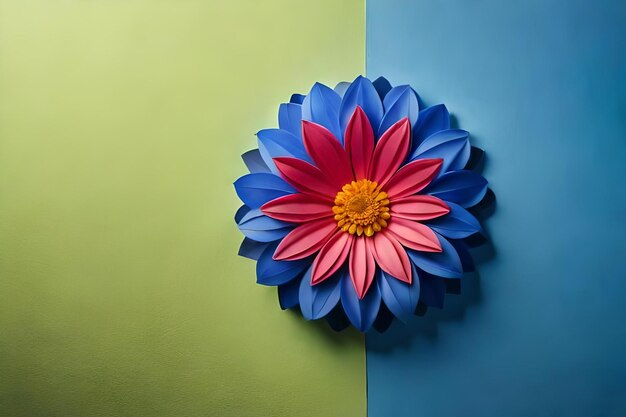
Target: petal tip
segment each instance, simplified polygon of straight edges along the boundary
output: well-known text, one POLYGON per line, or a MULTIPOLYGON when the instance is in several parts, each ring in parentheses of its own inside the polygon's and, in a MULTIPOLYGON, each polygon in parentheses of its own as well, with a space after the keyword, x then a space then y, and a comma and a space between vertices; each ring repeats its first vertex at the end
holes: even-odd
POLYGON ((441 244, 439 240, 435 241, 437 242, 431 242, 433 243, 431 247, 435 253, 439 253, 443 252, 443 249, 441 244))
POLYGON ((409 265, 408 271, 405 266, 403 266, 402 271, 403 272, 402 276, 398 276, 397 278, 402 281, 405 282, 410 285, 411 283, 412 285, 412 275, 411 270, 409 265))
POLYGON ((311 286, 316 285, 324 281, 324 274, 320 274, 319 271, 316 267, 316 265, 314 265, 313 270, 311 276, 311 286))
POLYGON ((272 259, 276 261, 280 261, 285 260, 285 255, 282 253, 283 251, 279 243, 279 245, 272 256, 272 259))
POLYGON ((270 200, 259 207, 259 209, 262 213, 267 215, 267 211, 268 207, 270 207, 273 200, 270 200))

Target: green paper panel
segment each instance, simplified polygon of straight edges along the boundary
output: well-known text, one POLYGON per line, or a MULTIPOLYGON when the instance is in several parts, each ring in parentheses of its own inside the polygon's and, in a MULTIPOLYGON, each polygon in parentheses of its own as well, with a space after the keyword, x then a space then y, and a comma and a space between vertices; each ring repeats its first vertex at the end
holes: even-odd
POLYGON ((255 131, 276 125, 277 105, 296 91, 305 93, 316 80, 331 84, 364 71, 364 5, 361 0, 304 2, 111 0, 0 1, 0 347, 0 416, 364 416, 366 411, 364 338, 351 331, 335 335, 324 323, 307 323, 296 314, 279 310, 275 289, 255 285, 255 262, 236 256, 241 237, 232 218, 239 203, 231 183, 246 170, 238 155, 256 146, 255 131))

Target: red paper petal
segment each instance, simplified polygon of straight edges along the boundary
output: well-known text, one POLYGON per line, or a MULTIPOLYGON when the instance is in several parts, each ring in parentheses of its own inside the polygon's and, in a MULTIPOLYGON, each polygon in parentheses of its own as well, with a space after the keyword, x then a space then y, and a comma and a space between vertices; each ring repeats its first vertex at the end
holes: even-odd
POLYGON ((354 178, 348 156, 340 143, 331 132, 324 127, 318 124, 303 119, 302 124, 303 141, 307 152, 311 157, 316 165, 320 170, 336 188, 336 192, 340 190, 342 186, 354 180, 354 178))
POLYGON ((331 203, 321 200, 309 195, 297 193, 280 197, 270 201, 261 207, 261 211, 268 216, 273 218, 279 220, 297 223, 303 223, 327 217, 333 215, 331 203))
POLYGON ((338 230, 322 248, 314 261, 312 266, 311 285, 319 284, 329 277, 341 267, 347 258, 351 248, 354 236, 348 233, 338 230))
POLYGON ((387 182, 398 169, 406 157, 410 143, 410 124, 408 118, 404 118, 393 125, 382 135, 375 148, 370 165, 368 179, 375 181, 381 186, 384 186, 387 182))
POLYGON ((322 248, 322 247, 337 229, 336 222, 331 218, 309 222, 297 227, 285 236, 278 246, 273 256, 274 260, 295 260, 304 258, 313 254, 322 248))
POLYGON ((371 243, 371 239, 362 235, 361 237, 356 237, 351 248, 349 262, 349 270, 351 279, 359 299, 363 299, 373 281, 376 267, 375 261, 370 248, 371 243))
POLYGON ((392 218, 389 223, 387 230, 394 235, 401 244, 412 249, 425 252, 441 252, 442 250, 441 245, 435 233, 427 226, 417 222, 400 218, 392 218))
POLYGON ((391 178, 385 187, 385 190, 390 198, 399 198, 415 194, 426 187, 437 175, 443 163, 443 159, 421 159, 409 163, 396 172, 391 178))
POLYGON ((303 193, 321 197, 325 200, 334 201, 336 194, 339 190, 331 184, 322 172, 316 167, 306 162, 296 158, 284 157, 273 158, 273 160, 282 177, 289 183, 299 191, 303 193))
POLYGON ((415 195, 394 200, 390 207, 392 218, 396 218, 398 217, 410 220, 421 221, 433 219, 449 213, 450 209, 444 201, 436 197, 427 195, 415 195))
POLYGON ((374 136, 373 131, 367 116, 360 106, 357 106, 347 125, 344 138, 346 150, 350 159, 356 180, 366 179, 368 174, 368 170, 374 149, 374 136))
POLYGON ((378 265, 386 272, 396 278, 407 283, 411 284, 411 265, 407 254, 405 250, 395 237, 386 230, 377 233, 373 236, 371 245, 372 253, 378 265))

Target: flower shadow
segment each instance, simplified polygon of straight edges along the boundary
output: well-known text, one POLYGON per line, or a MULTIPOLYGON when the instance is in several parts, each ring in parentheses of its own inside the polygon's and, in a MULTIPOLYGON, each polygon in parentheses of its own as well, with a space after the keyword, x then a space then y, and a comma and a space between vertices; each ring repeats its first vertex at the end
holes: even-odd
MULTIPOLYGON (((446 322, 459 322, 464 320, 467 309, 479 307, 483 300, 481 285, 481 280, 479 272, 466 273, 462 281, 462 295, 458 291, 448 290, 448 295, 445 299, 445 306, 441 309, 419 305, 415 316, 406 323, 402 323, 395 319, 391 326, 382 334, 374 330, 369 331, 366 335, 368 349, 378 352, 388 352, 402 345, 409 346, 415 339, 424 338, 431 341, 437 340, 439 325, 446 322)), ((495 257, 495 250, 489 242, 479 248, 472 249, 472 254, 478 264, 495 257)))
POLYGON ((351 326, 341 331, 337 331, 331 328, 327 321, 322 319, 309 321, 305 320, 299 308, 297 307, 286 310, 287 313, 290 314, 293 320, 298 320, 302 322, 312 329, 311 331, 316 332, 323 341, 336 347, 355 344, 363 345, 363 335, 351 326))
MULTIPOLYGON (((420 303, 417 308, 416 315, 403 324, 395 318, 390 326, 383 334, 373 329, 366 334, 367 349, 381 353, 390 352, 400 346, 408 346, 418 339, 425 339, 433 342, 437 340, 440 325, 447 322, 460 322, 465 319, 466 311, 470 308, 479 308, 483 301, 483 297, 481 287, 480 266, 494 259, 497 253, 491 239, 488 227, 485 221, 495 212, 496 206, 495 194, 489 189, 482 201, 469 210, 481 221, 484 232, 483 236, 476 235, 466 239, 466 243, 470 246, 470 252, 476 265, 477 271, 465 273, 464 277, 458 281, 459 285, 448 285, 447 287, 444 307, 440 309, 426 306, 420 303)), ((471 169, 481 173, 488 163, 486 156, 481 152, 471 169)))

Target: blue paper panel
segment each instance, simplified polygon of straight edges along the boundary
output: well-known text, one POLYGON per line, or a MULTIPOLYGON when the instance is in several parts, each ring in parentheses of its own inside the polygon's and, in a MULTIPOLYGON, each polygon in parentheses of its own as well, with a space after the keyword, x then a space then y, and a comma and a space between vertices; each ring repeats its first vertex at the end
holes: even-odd
POLYGON ((367 345, 369 416, 423 417, 626 416, 626 220, 626 125, 623 120, 626 97, 626 3, 622 0, 591 1, 531 0, 520 2, 447 0, 367 0, 367 74, 372 80, 383 74, 394 85, 411 84, 427 106, 444 102, 451 115, 451 127, 470 131, 473 144, 485 150, 484 174, 498 197, 495 213, 484 225, 494 244, 493 250, 473 250, 480 278, 471 274, 462 280, 462 295, 446 295, 444 309, 429 308, 425 316, 412 318, 406 327, 395 321, 387 333, 368 332, 367 345))

